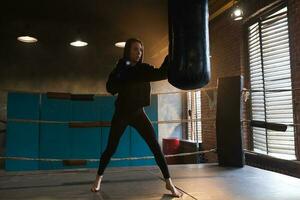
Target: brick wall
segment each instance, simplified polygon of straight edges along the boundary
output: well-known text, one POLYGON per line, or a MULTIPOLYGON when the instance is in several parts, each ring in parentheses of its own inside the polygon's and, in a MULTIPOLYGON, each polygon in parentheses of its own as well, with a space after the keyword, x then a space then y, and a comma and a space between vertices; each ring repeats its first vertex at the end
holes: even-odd
MULTIPOLYGON (((216 99, 213 94, 216 93, 216 90, 209 90, 205 91, 205 89, 201 94, 201 99, 202 129, 202 139, 203 149, 207 150, 209 149, 216 148, 216 128, 215 124, 216 112, 216 104, 213 102, 216 102, 216 99)), ((217 160, 217 154, 213 153, 209 153, 205 155, 205 159, 207 159, 209 163, 210 162, 216 162, 217 160)))
MULTIPOLYGON (((242 24, 239 22, 234 22, 230 17, 230 13, 227 11, 221 15, 210 22, 210 45, 211 63, 212 73, 211 80, 207 87, 208 88, 213 88, 217 86, 217 79, 221 77, 239 75, 241 74, 241 60, 241 46, 242 24)), ((202 124, 203 130, 202 128, 203 148, 206 149, 216 148, 216 129, 215 125, 216 111, 216 97, 215 93, 217 92, 216 89, 210 89, 202 91, 202 116, 203 120, 202 124)), ((217 162, 217 155, 213 153, 209 153, 204 157, 210 162, 217 162)))
MULTIPOLYGON (((300 72, 299 74, 300 66, 300 12, 300 1, 298 0, 289 0, 288 3, 289 26, 290 36, 290 44, 291 66, 292 70, 293 88, 296 89, 296 88, 300 89, 300 72)), ((300 124, 300 90, 295 90, 294 93, 294 107, 295 119, 294 123, 299 124, 300 124)), ((295 139, 296 147, 296 154, 298 161, 300 157, 300 131, 299 127, 296 127, 296 130, 297 134, 295 139)))
MULTIPOLYGON (((208 88, 217 86, 217 80, 219 77, 240 75, 240 74, 244 76, 244 87, 249 88, 249 74, 247 64, 247 53, 244 48, 246 43, 244 36, 244 27, 243 22, 239 22, 233 21, 230 17, 230 9, 210 22, 210 46, 212 70, 212 79, 208 86, 208 88)), ((300 88, 300 73, 297 73, 300 67, 300 2, 299 0, 288 0, 289 15, 290 39, 292 76, 294 88, 300 88)), ((203 130, 202 134, 203 140, 203 145, 204 149, 208 149, 216 147, 216 137, 215 120, 203 121, 203 130)), ((247 18, 262 8, 276 1, 268 0, 263 1, 253 0, 251 1, 244 1, 243 8, 247 18)), ((206 95, 207 91, 202 91, 202 118, 216 118, 216 107, 210 107, 211 99, 206 95)), ((244 144, 244 148, 251 149, 252 145, 250 129, 248 125, 244 124, 243 128, 244 144)), ((300 89, 295 94, 295 114, 300 113, 300 89)), ((242 116, 243 119, 249 119, 249 101, 243 105, 244 109, 242 116)), ((299 160, 300 136, 300 132, 298 129, 296 140, 296 150, 299 160)), ((217 158, 216 154, 207 154, 206 157, 209 162, 216 162, 217 158)), ((300 117, 295 117, 295 123, 300 124, 300 117)))

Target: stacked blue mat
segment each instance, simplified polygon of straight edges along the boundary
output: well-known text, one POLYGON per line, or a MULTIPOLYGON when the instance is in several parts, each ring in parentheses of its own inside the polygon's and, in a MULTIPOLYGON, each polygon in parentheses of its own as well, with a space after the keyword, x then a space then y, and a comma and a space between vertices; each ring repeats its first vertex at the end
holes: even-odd
MULTIPOLYGON (((83 122, 98 121, 111 121, 114 110, 115 96, 95 96, 93 101, 76 100, 66 99, 56 99, 48 98, 47 94, 8 92, 7 111, 7 119, 6 156, 37 158, 81 159, 99 159, 106 147, 109 134, 110 127, 69 128, 69 122, 79 121, 83 122)), ((117 150, 113 158, 137 157, 146 156, 154 156, 142 138, 135 129, 129 126, 125 131, 121 139, 117 150)), ((84 166, 66 166, 61 162, 36 161, 16 160, 6 160, 5 165, 5 169, 9 171, 38 170, 56 169, 85 168, 94 168, 98 167, 98 162, 89 162, 84 166)), ((149 160, 133 160, 111 161, 108 166, 109 167, 156 165, 154 158, 149 160)), ((151 95, 151 106, 144 108, 151 121, 157 121, 158 115, 157 108, 158 104, 157 99, 157 95, 151 95)), ((157 135, 158 127, 157 123, 152 123, 157 135)))

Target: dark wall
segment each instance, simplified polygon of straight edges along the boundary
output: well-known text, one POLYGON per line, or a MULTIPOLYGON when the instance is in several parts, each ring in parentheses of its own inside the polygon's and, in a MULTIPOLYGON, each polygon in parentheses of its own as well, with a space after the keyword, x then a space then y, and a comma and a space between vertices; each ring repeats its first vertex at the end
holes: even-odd
MULTIPOLYGON (((68 44, 76 38, 76 33, 72 25, 63 23, 40 21, 38 42, 33 44, 28 44, 17 41, 18 31, 14 34, 2 33, 1 37, 6 39, 1 41, 0 56, 0 89, 31 91, 59 91, 83 93, 89 92, 98 93, 105 93, 104 82, 106 81, 108 74, 114 66, 118 58, 122 56, 123 50, 114 46, 115 40, 102 34, 99 27, 88 25, 85 30, 84 35, 89 44, 87 47, 75 48, 68 44), (105 49, 101 48, 105 45, 105 49)), ((155 59, 150 59, 151 54, 150 50, 152 46, 145 35, 145 61, 156 64, 161 63, 163 54, 155 59)), ((117 30, 115 34, 120 34, 117 30)), ((133 32, 132 37, 136 36, 133 32)))
POLYGON ((105 82, 109 73, 114 66, 118 58, 122 56, 122 49, 113 46, 118 41, 124 41, 131 37, 139 37, 145 44, 145 61, 157 65, 162 61, 164 55, 159 55, 154 58, 151 57, 161 49, 160 43, 167 41, 166 35, 168 30, 166 0, 146 1, 131 0, 125 1, 121 0, 109 1, 100 0, 80 1, 72 1, 66 0, 58 2, 31 0, 24 2, 13 0, 2 3, 0 10, 0 38, 1 42, 0 53, 0 89, 31 91, 57 91, 83 93, 105 93, 105 82), (38 44, 26 44, 15 40, 18 36, 28 33, 38 38, 38 44), (76 48, 68 44, 79 37, 90 44, 86 47, 76 48))
MULTIPOLYGON (((105 85, 108 75, 113 68, 118 59, 122 56, 123 50, 114 46, 116 41, 124 41, 131 37, 138 37, 144 42, 145 50, 145 61, 158 67, 167 53, 167 49, 160 50, 166 46, 168 40, 167 33, 168 29, 167 22, 167 0, 147 0, 143 1, 137 0, 115 0, 111 1, 101 0, 77 1, 73 0, 49 1, 29 0, 25 2, 14 0, 2 2, 0 8, 0 40, 1 44, 0 51, 0 120, 6 120, 7 96, 7 91, 44 92, 69 92, 79 94, 89 93, 96 94, 107 94, 105 85), (28 33, 37 37, 39 41, 34 44, 27 44, 17 41, 16 37, 28 33), (87 47, 77 48, 73 47, 68 44, 76 39, 79 33, 81 38, 89 43, 87 47)), ((177 90, 166 81, 153 83, 152 92, 160 92, 177 90)), ((5 147, 5 132, 0 132, 0 155, 4 155, 5 147)), ((5 124, 0 123, 0 131, 6 128, 5 124)), ((0 161, 0 169, 4 163, 0 161)))
MULTIPOLYGON (((248 68, 246 60, 247 56, 245 49, 246 38, 244 36, 244 22, 235 22, 230 17, 231 8, 210 22, 210 41, 211 47, 212 79, 208 87, 217 87, 217 80, 219 77, 239 75, 240 74, 244 76, 244 86, 249 89, 249 79, 248 68)), ((291 61, 293 88, 300 88, 299 75, 300 59, 300 26, 299 22, 300 16, 300 2, 296 0, 288 0, 289 17, 291 61)), ((216 115, 216 108, 213 103, 216 99, 214 97, 215 90, 202 91, 202 118, 214 119, 216 115)), ((203 125, 202 133, 204 149, 210 149, 216 147, 216 135, 215 120, 207 120, 203 125)), ((252 17, 263 8, 265 8, 275 2, 275 0, 265 0, 263 1, 255 0, 243 1, 241 5, 246 15, 245 19, 252 17)), ((300 97, 300 89, 293 92, 295 98, 294 103, 295 123, 300 123, 299 117, 300 111, 299 107, 300 97)), ((244 144, 244 148, 251 150, 252 146, 250 131, 249 126, 243 126, 244 144)), ((295 140, 296 142, 296 152, 299 160, 300 138, 300 132, 297 128, 295 140)), ((249 102, 244 104, 243 119, 249 119, 249 102)), ((210 162, 215 162, 217 159, 215 154, 208 154, 207 157, 210 162)))
MULTIPOLYGON (((242 29, 242 23, 234 21, 230 18, 230 9, 211 21, 210 22, 210 39, 211 57, 212 79, 207 87, 212 88, 217 87, 217 81, 219 77, 232 76, 241 74, 241 51, 242 29)), ((202 119, 208 119, 204 121, 202 125, 203 126, 202 130, 203 148, 208 149, 216 148, 216 128, 215 124, 216 112, 216 94, 217 90, 215 89, 201 91, 202 93, 201 97, 202 102, 201 106, 202 112, 202 119)), ((213 162, 217 161, 216 154, 211 153, 206 155, 209 162, 213 162)))
POLYGON ((294 95, 294 113, 296 113, 294 121, 294 123, 298 125, 298 126, 294 127, 296 128, 296 133, 297 133, 295 138, 296 150, 296 154, 298 161, 300 158, 300 131, 299 127, 300 121, 300 19, 300 1, 298 0, 289 0, 288 2, 288 6, 289 10, 288 13, 289 17, 290 45, 291 64, 292 70, 293 88, 295 89, 293 93, 294 95))

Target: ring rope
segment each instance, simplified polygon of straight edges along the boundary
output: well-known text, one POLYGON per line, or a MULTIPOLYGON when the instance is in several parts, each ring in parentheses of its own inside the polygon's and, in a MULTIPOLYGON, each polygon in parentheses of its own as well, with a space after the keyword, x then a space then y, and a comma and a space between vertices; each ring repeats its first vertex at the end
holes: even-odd
MULTIPOLYGON (((55 121, 39 120, 21 119, 8 119, 7 122, 22 122, 26 123, 27 122, 32 123, 36 123, 55 124, 61 124, 78 123, 82 123, 99 122, 97 121, 68 121, 70 122, 64 121, 55 121)), ((179 123, 195 122, 202 121, 213 121, 217 119, 215 118, 200 118, 196 119, 186 119, 170 120, 152 121, 151 122, 151 123, 156 124, 160 124, 179 123)), ((300 126, 300 124, 290 123, 286 124, 284 123, 280 123, 287 126, 294 126, 292 127, 300 126)), ((240 121, 242 122, 240 123, 248 123, 252 121, 244 119, 240 121)), ((278 123, 280 122, 268 122, 271 123, 278 123)), ((110 126, 108 125, 102 125, 105 126, 110 126)), ((110 123, 108 120, 107 123, 110 123)))
MULTIPOLYGON (((172 94, 181 94, 186 93, 191 91, 195 92, 200 91, 205 91, 216 90, 219 88, 217 87, 204 87, 200 89, 198 89, 185 91, 179 90, 180 91, 162 92, 154 92, 150 94, 157 95, 162 95, 167 94, 165 95, 172 94)), ((263 90, 254 90, 246 88, 243 88, 242 91, 257 92, 281 92, 292 91, 296 91, 300 90, 300 88, 286 89, 281 89, 263 90)), ((19 90, 18 90, 0 89, 0 92, 17 92, 30 93, 34 93, 39 94, 44 92, 31 92, 19 90)), ((111 96, 110 94, 106 93, 94 93, 95 96, 111 96)))
MULTIPOLYGON (((54 121, 45 120, 41 120, 23 119, 8 119, 7 122, 21 122, 38 123, 55 124, 61 124, 78 123, 96 122, 99 122, 97 121, 58 121, 52 120, 54 121)), ((189 122, 204 121, 204 120, 208 121, 211 120, 211 121, 216 119, 214 118, 199 118, 195 119, 186 119, 168 120, 164 120, 156 121, 154 120, 150 122, 160 124, 169 123, 174 123, 189 122)), ((109 122, 108 120, 107 122, 109 122)))
MULTIPOLYGON (((168 92, 153 92, 150 94, 157 95, 161 95, 178 94, 183 94, 192 91, 194 92, 199 91, 203 91, 216 90, 219 88, 215 87, 204 87, 200 89, 189 90, 185 91, 185 90, 172 91, 168 92)), ((4 89, 0 89, 0 92, 7 92, 5 93, 12 92, 28 93, 35 94, 46 94, 46 92, 41 91, 31 92, 33 91, 16 90, 4 89)), ((111 94, 107 93, 92 93, 96 96, 111 96, 111 94)))
MULTIPOLYGON (((49 158, 39 158, 21 157, 4 156, 0 156, 0 160, 17 160, 36 161, 41 161, 54 162, 58 162, 66 160, 75 161, 75 160, 79 160, 91 162, 98 162, 101 160, 99 159, 67 159, 49 158)), ((186 153, 173 154, 165 155, 165 157, 174 157, 191 155, 202 154, 212 152, 216 152, 216 149, 215 148, 208 150, 198 151, 186 153)), ((142 157, 136 157, 118 158, 111 158, 112 161, 131 160, 139 160, 148 159, 152 159, 155 157, 153 156, 144 156, 142 157)))

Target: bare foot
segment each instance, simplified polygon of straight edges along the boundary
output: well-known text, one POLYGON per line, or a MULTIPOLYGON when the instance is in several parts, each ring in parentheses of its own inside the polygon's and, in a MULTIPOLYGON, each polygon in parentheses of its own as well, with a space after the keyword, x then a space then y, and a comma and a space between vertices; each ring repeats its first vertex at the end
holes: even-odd
POLYGON ((96 179, 93 184, 91 188, 91 191, 94 192, 98 192, 100 190, 100 186, 103 175, 101 176, 97 175, 96 178, 96 179))
POLYGON ((173 184, 171 180, 172 179, 166 179, 166 189, 170 190, 172 194, 172 196, 176 197, 180 197, 184 194, 182 192, 178 191, 174 185, 173 184))

